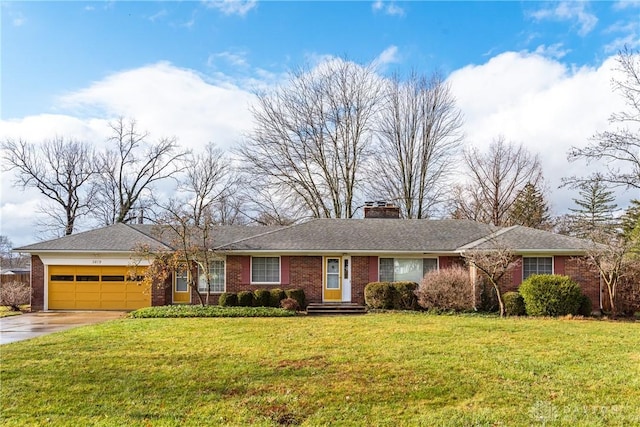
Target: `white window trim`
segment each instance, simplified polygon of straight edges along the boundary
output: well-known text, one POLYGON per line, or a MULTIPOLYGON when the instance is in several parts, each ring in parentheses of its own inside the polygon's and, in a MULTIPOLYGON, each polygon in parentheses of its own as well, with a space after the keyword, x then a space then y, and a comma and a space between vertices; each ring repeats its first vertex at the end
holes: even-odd
MULTIPOLYGON (((378 281, 380 281, 380 259, 383 258, 390 258, 394 260, 394 264, 396 259, 422 259, 420 260, 429 259, 435 259, 436 261, 436 271, 440 270, 440 266, 439 257, 437 256, 426 256, 421 257, 403 256, 395 256, 392 255, 388 256, 378 256, 378 281)), ((395 280, 395 268, 394 270, 394 282, 395 280)), ((423 270, 423 274, 424 276, 424 272, 423 270)))
POLYGON ((173 276, 174 276, 173 292, 178 293, 186 293, 190 292, 189 285, 189 281, 191 273, 191 272, 187 267, 186 272, 186 277, 185 275, 186 281, 186 290, 182 291, 177 290, 178 272, 178 270, 176 269, 173 276))
MULTIPOLYGON (((532 256, 524 256, 523 254, 522 258, 522 262, 521 281, 527 280, 525 278, 524 259, 527 258, 551 258, 551 274, 555 274, 555 256, 551 255, 545 256, 540 255, 532 256)), ((536 273, 534 274, 538 274, 540 273, 536 273)))
POLYGON ((199 280, 201 268, 199 264, 198 267, 198 291, 202 293, 217 294, 221 294, 226 292, 227 286, 226 288, 227 278, 227 265, 226 258, 216 258, 211 261, 219 261, 223 262, 223 275, 224 273, 223 290, 221 291, 214 291, 204 290, 200 290, 199 284, 200 286, 200 284, 199 280))
POLYGON ((280 285, 282 280, 281 261, 281 256, 250 256, 250 285, 280 285), (278 258, 278 281, 274 282, 253 282, 253 258, 278 258))

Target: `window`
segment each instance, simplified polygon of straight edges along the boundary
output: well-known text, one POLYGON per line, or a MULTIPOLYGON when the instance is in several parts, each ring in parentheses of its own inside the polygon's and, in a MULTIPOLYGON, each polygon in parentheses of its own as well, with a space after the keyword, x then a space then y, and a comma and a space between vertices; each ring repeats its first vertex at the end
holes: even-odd
POLYGON ((104 282, 124 282, 125 280, 124 275, 104 275, 100 278, 104 282))
POLYGON ((97 275, 77 275, 76 277, 76 281, 84 281, 82 282, 92 281, 96 282, 99 281, 99 276, 97 275))
POLYGON ((199 274, 198 287, 199 291, 205 292, 209 289, 211 293, 222 293, 225 289, 225 263, 221 260, 215 260, 209 263, 209 270, 210 288, 208 287, 207 280, 207 275, 199 267, 199 274))
POLYGON ((51 275, 51 281, 74 281, 74 276, 72 275, 51 275))
POLYGON ((384 282, 403 281, 408 281, 420 283, 424 275, 429 271, 437 269, 437 258, 379 258, 379 280, 384 282))
POLYGON ((280 283, 280 257, 252 257, 251 261, 251 283, 280 283))
POLYGON ((175 292, 188 292, 188 270, 186 265, 179 267, 175 274, 175 292))
POLYGON ((539 274, 553 274, 552 261, 552 257, 523 257, 523 279, 527 279, 530 275, 539 274))

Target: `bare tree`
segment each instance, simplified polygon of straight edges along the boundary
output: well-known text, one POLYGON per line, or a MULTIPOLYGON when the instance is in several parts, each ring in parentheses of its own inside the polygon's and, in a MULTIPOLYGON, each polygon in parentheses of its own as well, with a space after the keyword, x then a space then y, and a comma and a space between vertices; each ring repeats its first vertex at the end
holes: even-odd
POLYGON ((184 167, 183 162, 187 152, 180 150, 175 137, 169 138, 162 138, 155 143, 149 142, 149 132, 139 130, 135 120, 126 121, 123 117, 109 124, 113 134, 108 140, 109 147, 100 157, 100 173, 97 209, 96 213, 102 223, 107 225, 119 222, 128 222, 133 219, 131 212, 137 204, 144 205, 145 200, 154 184, 173 176, 184 167))
POLYGON ((509 224, 512 207, 518 196, 528 183, 535 186, 542 180, 542 172, 538 156, 530 154, 522 144, 516 145, 505 141, 503 137, 499 137, 491 143, 487 152, 483 153, 476 147, 465 150, 463 157, 469 180, 467 184, 460 187, 456 190, 453 211, 455 217, 472 219, 500 226, 509 224))
POLYGON ((373 199, 394 200, 400 208, 402 216, 409 218, 428 218, 435 208, 445 200, 447 179, 452 169, 453 156, 457 154, 462 138, 462 116, 456 105, 448 84, 439 75, 435 74, 429 78, 412 73, 406 81, 401 81, 397 75, 388 82, 385 92, 385 102, 380 112, 378 129, 379 139, 379 146, 374 152, 373 159, 370 169, 370 185, 368 196, 373 199))
POLYGON ((16 140, 7 139, 2 142, 4 164, 7 170, 16 170, 15 184, 22 189, 29 188, 35 188, 62 211, 51 211, 52 217, 56 221, 52 226, 59 230, 63 230, 64 235, 69 235, 73 233, 78 219, 89 214, 96 193, 92 181, 97 172, 93 149, 86 143, 74 140, 66 140, 62 137, 57 137, 37 145, 21 139, 16 140))
POLYGON ((494 249, 470 250, 466 251, 462 254, 466 261, 482 273, 482 277, 489 281, 496 293, 500 311, 500 316, 504 318, 505 312, 505 308, 502 296, 503 278, 517 266, 520 261, 518 256, 509 248, 502 245, 496 244, 494 249))
MULTIPOLYGON (((616 186, 640 189, 640 126, 640 62, 640 53, 626 47, 617 56, 617 70, 622 74, 622 78, 612 80, 613 90, 619 93, 624 100, 629 110, 612 114, 609 119, 610 123, 620 125, 617 129, 598 132, 590 139, 591 143, 585 147, 572 147, 568 154, 568 160, 573 161, 582 159, 590 163, 596 161, 604 161, 606 170, 601 175, 603 182, 616 186)), ((591 177, 571 177, 564 181, 570 183, 578 183, 591 180, 591 177)))
POLYGON ((225 158, 223 151, 217 148, 214 143, 208 143, 202 153, 189 154, 184 170, 184 177, 179 181, 178 190, 182 195, 183 204, 191 209, 190 216, 195 226, 200 226, 204 220, 203 215, 216 211, 213 207, 222 208, 218 215, 224 222, 229 223, 229 217, 232 216, 230 204, 237 180, 234 175, 229 163, 225 158))
POLYGON ((640 233, 636 233, 631 239, 616 233, 611 233, 611 229, 603 228, 592 232, 591 237, 593 244, 587 249, 586 261, 588 265, 596 268, 607 288, 611 313, 614 318, 617 316, 618 294, 618 287, 625 277, 634 273, 635 269, 640 262, 639 255, 636 251, 640 244, 640 233))
POLYGON ((324 63, 311 70, 303 69, 292 74, 287 85, 268 93, 259 94, 257 104, 251 108, 256 127, 239 150, 245 172, 257 177, 263 177, 262 182, 283 197, 293 200, 313 217, 352 217, 357 204, 355 200, 362 168, 372 136, 372 122, 378 107, 380 95, 380 81, 371 68, 343 60, 335 59, 324 63))

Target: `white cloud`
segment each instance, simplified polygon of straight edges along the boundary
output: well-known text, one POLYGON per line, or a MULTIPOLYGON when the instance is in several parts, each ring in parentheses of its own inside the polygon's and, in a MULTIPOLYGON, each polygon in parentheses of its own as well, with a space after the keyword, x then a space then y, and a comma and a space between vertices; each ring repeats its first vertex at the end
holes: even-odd
POLYGON ((640 0, 620 0, 615 2, 613 6, 615 10, 622 10, 630 8, 640 8, 640 0))
POLYGON ((587 2, 579 1, 561 1, 553 7, 543 8, 530 13, 531 17, 539 21, 547 20, 566 21, 572 21, 576 23, 578 27, 578 34, 584 36, 591 32, 597 24, 598 18, 593 14, 587 11, 587 2))
MULTIPOLYGON (((203 77, 192 71, 175 67, 167 63, 159 63, 114 74, 79 91, 65 95, 57 107, 61 114, 46 114, 30 116, 19 119, 0 121, 0 137, 21 138, 36 143, 59 135, 84 140, 101 147, 109 134, 108 121, 119 116, 135 118, 141 128, 149 131, 152 138, 175 135, 184 147, 197 149, 210 141, 225 149, 233 147, 239 140, 243 132, 250 129, 252 122, 247 106, 254 99, 252 94, 228 82, 222 85, 205 81, 203 77)), ((34 221, 40 218, 36 208, 42 198, 36 190, 22 191, 12 187, 12 172, 2 172, 0 207, 0 234, 7 235, 18 246, 39 240, 34 227, 34 221)))
POLYGON ((257 6, 257 0, 211 0, 202 2, 209 8, 214 8, 220 10, 223 14, 228 15, 237 15, 244 16, 251 10, 257 6))
POLYGON ((535 50, 534 53, 542 56, 549 57, 557 59, 560 59, 567 55, 570 51, 569 49, 564 49, 562 43, 557 43, 549 46, 543 45, 538 46, 535 50))
POLYGON ((222 61, 227 64, 237 67, 245 68, 249 65, 246 59, 246 52, 241 51, 239 52, 226 51, 224 52, 220 52, 209 55, 207 62, 207 66, 212 67, 217 67, 218 62, 222 61))
POLYGON ((398 46, 392 45, 387 48, 382 52, 378 56, 373 62, 374 66, 379 68, 385 66, 389 64, 396 63, 400 62, 398 51, 398 46))
MULTIPOLYGON (((580 162, 568 163, 566 157, 570 146, 584 146, 594 133, 607 128, 609 115, 624 108, 622 101, 611 89, 610 80, 613 76, 614 59, 610 58, 597 68, 585 67, 573 69, 552 59, 524 52, 506 52, 495 57, 481 65, 465 67, 452 73, 449 79, 458 105, 464 113, 467 143, 484 148, 498 135, 504 135, 507 140, 523 144, 532 152, 540 155, 554 210, 558 213, 563 213, 573 204, 572 199, 578 195, 573 190, 556 188, 561 184, 561 178, 573 175, 586 176, 598 169, 597 163, 588 166, 580 162)), ((623 207, 632 196, 628 192, 621 195, 620 203, 623 207)))
POLYGON ((372 3, 372 10, 375 12, 381 12, 391 16, 404 16, 405 12, 403 8, 397 5, 393 0, 386 1, 378 0, 372 3))

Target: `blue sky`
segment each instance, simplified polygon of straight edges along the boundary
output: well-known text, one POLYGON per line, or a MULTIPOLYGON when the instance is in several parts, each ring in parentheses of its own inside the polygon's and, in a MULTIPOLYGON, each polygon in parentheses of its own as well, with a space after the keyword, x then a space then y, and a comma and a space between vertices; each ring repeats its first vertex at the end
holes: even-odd
MULTIPOLYGON (((521 142, 541 156, 555 213, 565 212, 573 195, 557 188, 562 175, 596 166, 566 165, 566 150, 572 145, 585 144, 591 134, 608 126, 607 116, 623 106, 610 89, 614 55, 623 45, 640 48, 640 1, 555 2, 513 1, 490 2, 372 1, 323 2, 227 1, 1 2, 0 136, 38 141, 58 134, 101 142, 108 121, 121 115, 134 117, 155 135, 175 134, 183 144, 197 146, 211 140, 228 149, 252 123, 247 109, 256 88, 266 88, 284 81, 287 70, 304 65, 313 66, 330 57, 342 56, 359 63, 375 62, 381 75, 414 69, 427 74, 437 70, 447 77, 465 117, 467 144, 485 145, 500 133, 513 142, 521 142)), ((42 201, 35 192, 13 189, 9 172, 2 172, 1 233, 9 235, 15 243, 28 243, 39 238, 30 223, 42 201)), ((621 194, 620 204, 639 195, 621 194)))

